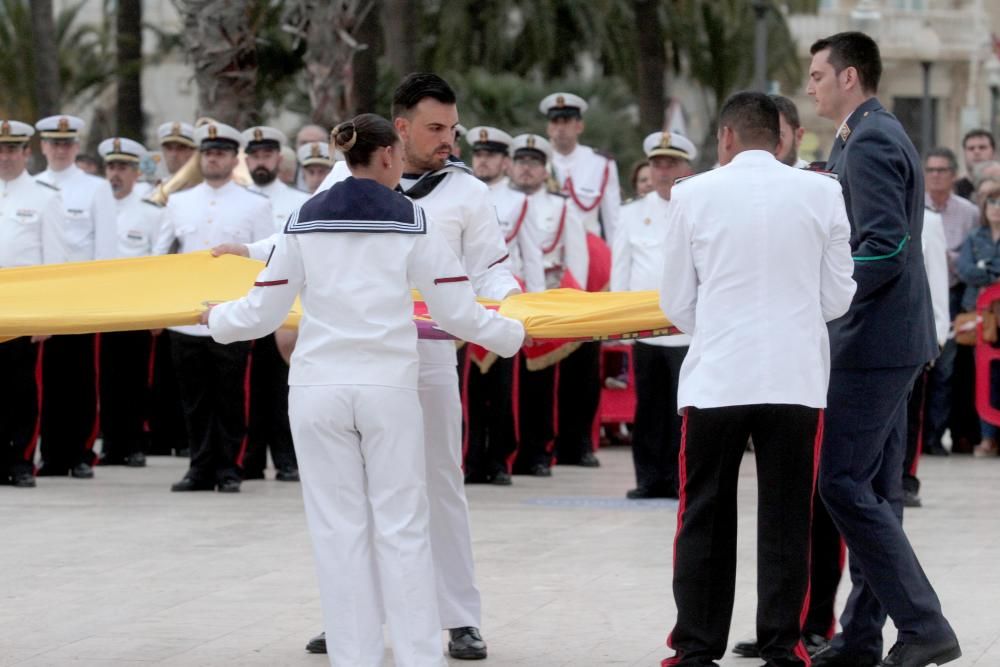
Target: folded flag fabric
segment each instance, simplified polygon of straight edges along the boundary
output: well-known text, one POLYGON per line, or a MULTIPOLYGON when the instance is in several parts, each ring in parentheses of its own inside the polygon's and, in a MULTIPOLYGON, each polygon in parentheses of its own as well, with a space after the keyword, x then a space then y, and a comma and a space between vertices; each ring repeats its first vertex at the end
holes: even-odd
MULTIPOLYGON (((0 340, 28 335, 69 334, 149 329, 196 323, 208 304, 241 298, 249 291, 262 267, 260 262, 230 255, 214 258, 207 252, 186 254, 0 269, 0 340)), ((537 340, 605 340, 677 333, 659 310, 657 292, 591 293, 565 289, 511 296, 500 303, 485 301, 481 303, 523 322, 528 333, 537 340)), ((421 337, 448 338, 447 334, 437 329, 416 293, 414 317, 421 337)), ((285 325, 296 326, 302 310, 297 302, 285 325)))

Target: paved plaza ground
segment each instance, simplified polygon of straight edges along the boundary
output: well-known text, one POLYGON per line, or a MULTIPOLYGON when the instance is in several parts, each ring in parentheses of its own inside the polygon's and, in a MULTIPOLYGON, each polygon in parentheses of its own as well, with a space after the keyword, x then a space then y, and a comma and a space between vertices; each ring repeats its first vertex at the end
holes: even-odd
MULTIPOLYGON (((185 460, 153 456, 147 469, 98 468, 94 481, 42 478, 34 491, 0 486, 0 665, 228 665, 325 666, 325 657, 305 654, 304 643, 321 628, 315 576, 298 485, 271 481, 246 482, 240 495, 209 493, 171 494, 168 486, 184 474, 185 460)), ((484 603, 483 631, 491 654, 485 666, 654 666, 671 653, 662 645, 675 616, 670 584, 675 501, 626 502, 623 494, 634 482, 628 449, 601 450, 602 469, 556 468, 553 479, 515 478, 514 487, 469 486, 478 577, 484 603)), ((960 638, 966 655, 954 665, 1000 667, 1000 461, 954 456, 922 460, 924 508, 907 512, 907 530, 960 638)), ((755 602, 755 480, 752 456, 746 457, 741 477, 739 567, 732 640, 752 637, 755 602)), ((756 667, 760 661, 726 657, 722 665, 756 667)))

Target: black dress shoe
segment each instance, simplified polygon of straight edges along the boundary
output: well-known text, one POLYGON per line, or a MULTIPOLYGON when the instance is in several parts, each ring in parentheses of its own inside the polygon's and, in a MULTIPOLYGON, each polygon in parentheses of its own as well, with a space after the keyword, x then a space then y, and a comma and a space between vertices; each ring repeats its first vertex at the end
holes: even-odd
MULTIPOLYGON (((626 494, 627 499, 655 499, 659 498, 678 499, 678 493, 670 489, 645 487, 638 487, 628 491, 626 494)), ((756 657, 756 655, 746 657, 756 657)))
POLYGON ((306 646, 307 652, 314 654, 327 654, 327 649, 324 631, 317 636, 310 639, 306 646))
POLYGON ((922 507, 922 501, 918 493, 913 491, 904 490, 904 494, 903 503, 905 508, 918 508, 922 507))
POLYGON ((600 467, 600 460, 591 452, 585 452, 581 457, 577 464, 578 466, 592 468, 600 467))
POLYGON ((288 482, 299 482, 300 478, 299 471, 295 468, 286 468, 280 469, 276 472, 275 480, 279 481, 288 482))
POLYGON ((813 634, 808 633, 803 635, 803 642, 808 654, 811 657, 824 650, 829 646, 830 642, 825 635, 813 634))
POLYGON ((949 639, 944 641, 925 644, 912 644, 897 642, 886 657, 880 664, 884 667, 925 667, 929 665, 942 665, 960 658, 962 653, 957 639, 949 639))
POLYGON ((549 466, 542 464, 536 464, 531 467, 530 474, 537 477, 551 477, 552 475, 551 469, 549 466))
POLYGON ((812 663, 813 667, 877 667, 880 663, 879 657, 842 653, 834 649, 832 645, 828 645, 825 649, 820 650, 816 654, 812 656, 812 663))
POLYGON ((19 472, 12 474, 10 483, 15 487, 22 488, 31 488, 36 487, 36 481, 34 475, 30 472, 19 472))
POLYGON ((190 477, 186 476, 183 479, 171 486, 171 492, 178 492, 203 491, 213 491, 216 485, 209 483, 201 482, 190 477))
POLYGON ((140 451, 127 455, 124 460, 124 464, 128 467, 145 467, 147 464, 145 454, 140 451))
POLYGON ((742 657, 751 658, 755 658, 759 657, 759 646, 756 640, 749 640, 747 641, 737 642, 734 646, 732 650, 733 653, 742 657))
POLYGON ((70 473, 73 478, 82 479, 90 479, 94 477, 94 474, 92 466, 86 463, 79 463, 71 469, 70 473))
POLYGON ((512 485, 512 479, 510 474, 505 470, 497 470, 491 478, 490 482, 495 485, 508 486, 512 485))
POLYGON ((479 630, 473 626, 449 629, 450 639, 448 647, 450 656, 457 659, 472 660, 485 659, 487 655, 487 647, 480 634, 479 630))
POLYGON ((227 479, 218 483, 217 490, 220 493, 240 493, 241 481, 234 479, 227 479))

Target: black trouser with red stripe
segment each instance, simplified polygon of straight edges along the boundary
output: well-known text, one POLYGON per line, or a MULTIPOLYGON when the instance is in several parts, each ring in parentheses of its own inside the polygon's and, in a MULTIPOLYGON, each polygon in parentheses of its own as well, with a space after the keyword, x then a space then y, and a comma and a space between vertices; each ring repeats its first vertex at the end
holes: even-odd
POLYGON ((488 481, 498 471, 510 472, 507 461, 517 448, 514 421, 513 389, 516 358, 496 358, 486 373, 482 373, 476 365, 467 358, 464 363, 464 400, 466 404, 466 415, 465 431, 466 447, 464 467, 466 479, 475 482, 488 481))
POLYGON ((145 451, 146 443, 145 423, 149 412, 149 372, 153 341, 149 331, 127 331, 101 334, 100 381, 101 429, 103 438, 102 451, 107 462, 121 462, 126 456, 145 451))
POLYGON ((680 369, 688 350, 688 346, 672 347, 639 343, 633 345, 633 362, 636 385, 636 402, 632 439, 632 453, 638 489, 676 494, 678 487, 678 454, 681 436, 681 419, 677 410, 677 397, 680 369))
POLYGON ((184 416, 172 353, 172 336, 166 330, 156 336, 153 366, 153 377, 149 423, 150 427, 150 445, 148 454, 171 455, 176 450, 187 449, 189 445, 184 422, 184 416))
POLYGON ((916 475, 923 441, 929 371, 925 369, 916 377, 907 405, 907 433, 902 482, 904 491, 918 495, 920 488, 920 482, 916 475))
POLYGON ((836 595, 843 572, 846 558, 846 547, 825 505, 820 498, 817 489, 813 499, 813 515, 811 539, 811 566, 809 608, 802 629, 802 635, 817 635, 828 639, 832 638, 836 629, 836 614, 835 607, 836 595))
POLYGON ((808 598, 811 517, 815 485, 816 459, 822 436, 822 410, 802 406, 769 404, 686 410, 680 460, 681 493, 675 549, 673 586, 678 618, 667 644, 678 652, 666 665, 697 665, 720 659, 726 650, 735 593, 737 521, 737 487, 740 465, 749 437, 753 437, 758 479, 758 595, 757 634, 761 658, 775 665, 807 664, 801 640, 801 617, 808 598))
POLYGON ((533 466, 540 465, 550 466, 552 462, 555 428, 556 365, 533 371, 527 369, 525 354, 520 354, 519 395, 517 399, 519 403, 519 425, 520 437, 513 472, 518 473, 530 473, 533 466))
POLYGON ((41 418, 41 450, 43 465, 48 473, 62 473, 81 463, 94 464, 93 448, 98 426, 97 397, 96 334, 55 336, 45 341, 43 357, 43 398, 41 418))
POLYGON ((556 459, 558 464, 577 464, 585 453, 594 451, 593 432, 594 422, 600 402, 600 343, 591 342, 583 344, 560 363, 558 389, 558 425, 555 448, 556 459))
POLYGON ((297 469, 297 465, 288 417, 288 365, 280 354, 273 334, 257 340, 253 343, 250 377, 250 408, 246 452, 241 463, 244 478, 258 478, 263 476, 267 463, 267 449, 269 445, 275 469, 289 471, 297 469))
POLYGON ((208 484, 230 480, 241 480, 238 464, 246 433, 246 367, 250 347, 250 343, 242 342, 223 345, 206 336, 193 336, 171 331, 173 357, 177 375, 191 452, 191 462, 187 476, 199 483, 208 484))
POLYGON ((31 342, 27 336, 0 343, 0 414, 0 483, 15 475, 33 472, 33 459, 37 438, 39 399, 36 375, 39 351, 39 345, 31 342))

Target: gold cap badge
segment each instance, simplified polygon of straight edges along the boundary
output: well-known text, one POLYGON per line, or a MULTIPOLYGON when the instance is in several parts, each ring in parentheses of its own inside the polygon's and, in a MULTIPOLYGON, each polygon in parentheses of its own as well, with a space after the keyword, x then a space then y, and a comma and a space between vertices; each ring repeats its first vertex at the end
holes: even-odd
POLYGON ((208 126, 207 134, 208 138, 213 139, 217 139, 217 128, 213 123, 208 126))

